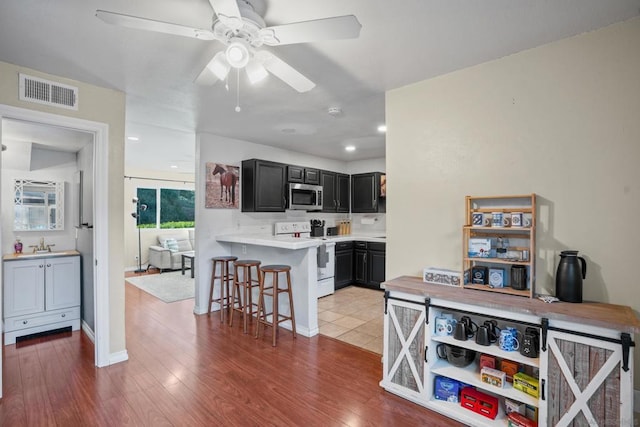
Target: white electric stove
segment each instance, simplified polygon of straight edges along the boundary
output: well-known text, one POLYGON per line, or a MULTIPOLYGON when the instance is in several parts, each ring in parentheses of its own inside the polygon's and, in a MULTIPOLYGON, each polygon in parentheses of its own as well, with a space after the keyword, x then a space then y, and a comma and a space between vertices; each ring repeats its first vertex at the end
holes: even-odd
MULTIPOLYGON (((322 241, 322 244, 318 247, 317 256, 317 277, 318 291, 317 289, 318 298, 329 295, 334 293, 335 289, 334 279, 335 269, 335 242, 329 241, 322 241)), ((279 222, 274 224, 274 236, 286 238, 310 238, 311 229, 311 225, 309 221, 301 221, 299 222, 279 222)))

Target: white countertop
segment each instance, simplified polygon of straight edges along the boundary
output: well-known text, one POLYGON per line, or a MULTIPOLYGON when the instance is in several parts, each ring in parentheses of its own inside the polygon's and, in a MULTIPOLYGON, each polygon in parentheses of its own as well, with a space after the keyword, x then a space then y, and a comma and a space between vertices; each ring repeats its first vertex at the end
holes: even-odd
POLYGON ((335 242, 348 241, 354 241, 385 242, 384 233, 356 233, 348 235, 344 235, 307 238, 303 237, 299 238, 287 236, 276 236, 261 234, 237 234, 219 235, 215 237, 217 241, 221 242, 263 246, 295 250, 304 249, 318 246, 324 242, 329 241, 335 242))
POLYGON ((38 252, 29 252, 17 254, 7 254, 3 255, 3 261, 23 260, 27 259, 46 258, 56 257, 73 256, 80 255, 79 251, 73 250, 64 250, 66 251, 38 252))

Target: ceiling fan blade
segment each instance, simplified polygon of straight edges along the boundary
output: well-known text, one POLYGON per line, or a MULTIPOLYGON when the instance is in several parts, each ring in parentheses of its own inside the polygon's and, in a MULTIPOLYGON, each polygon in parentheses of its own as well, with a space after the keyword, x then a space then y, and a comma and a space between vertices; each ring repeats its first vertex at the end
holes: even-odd
POLYGON ((265 51, 258 51, 255 56, 263 65, 268 71, 299 92, 303 93, 309 91, 315 87, 315 83, 310 80, 285 62, 269 52, 265 51))
POLYGON ((220 20, 233 29, 238 29, 242 27, 243 23, 239 8, 236 0, 209 0, 209 3, 220 20))
POLYGON ((260 32, 263 37, 264 44, 272 46, 311 42, 326 40, 357 38, 360 33, 361 25, 357 18, 353 15, 343 16, 300 22, 264 28, 260 32))
POLYGON ((203 40, 215 40, 213 32, 209 30, 189 27, 177 24, 159 21, 101 10, 97 10, 95 16, 107 23, 115 25, 144 30, 200 39, 203 40))
POLYGON ((213 72, 207 67, 206 66, 194 81, 196 84, 201 85, 205 85, 209 86, 214 84, 219 80, 213 72))

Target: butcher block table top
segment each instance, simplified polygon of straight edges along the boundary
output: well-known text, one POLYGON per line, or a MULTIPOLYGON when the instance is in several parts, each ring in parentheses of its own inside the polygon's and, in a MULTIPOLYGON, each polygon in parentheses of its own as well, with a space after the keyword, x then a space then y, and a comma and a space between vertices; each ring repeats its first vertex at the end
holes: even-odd
POLYGON ((538 317, 585 324, 632 333, 640 333, 640 321, 632 309, 627 306, 594 302, 572 303, 562 302, 546 303, 536 298, 527 298, 504 294, 487 292, 459 287, 436 285, 425 283, 421 277, 403 276, 383 282, 381 287, 387 290, 400 292, 408 294, 459 302, 514 313, 534 315, 538 317))

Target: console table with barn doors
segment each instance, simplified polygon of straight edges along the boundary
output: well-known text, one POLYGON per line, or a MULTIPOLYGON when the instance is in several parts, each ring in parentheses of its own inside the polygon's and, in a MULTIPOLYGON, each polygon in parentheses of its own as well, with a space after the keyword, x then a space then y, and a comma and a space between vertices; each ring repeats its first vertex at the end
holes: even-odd
POLYGON ((592 426, 630 426, 633 422, 633 335, 640 331, 640 321, 631 308, 625 306, 587 302, 579 304, 560 302, 548 304, 537 299, 521 298, 506 294, 489 294, 464 288, 427 284, 417 277, 404 276, 383 283, 385 294, 383 377, 380 385, 386 390, 469 425, 478 427, 504 426, 508 424, 505 406, 508 401, 527 408, 527 413, 536 418, 539 426, 587 425, 592 426), (497 345, 481 346, 474 340, 457 340, 450 336, 437 335, 434 328, 436 319, 448 314, 458 319, 465 315, 479 325, 486 321, 494 321, 502 328, 512 326, 522 331, 533 327, 539 334, 538 357, 532 358, 521 355, 519 351, 505 351, 497 345), (521 372, 537 377, 534 384, 535 394, 527 394, 508 382, 500 388, 481 379, 478 354, 469 366, 457 367, 437 355, 438 345, 452 345, 516 364, 521 372), (472 386, 498 403, 498 413, 494 420, 451 401, 438 400, 434 384, 437 376, 472 386))

